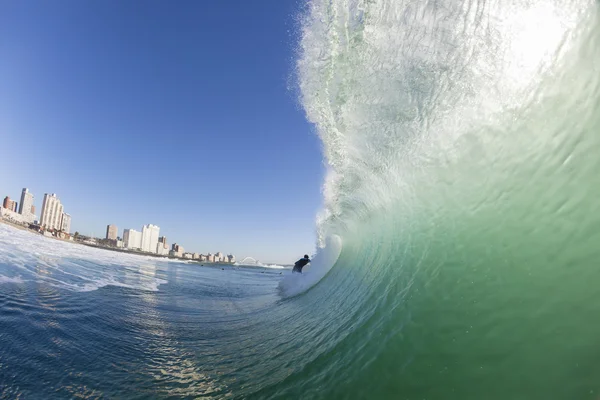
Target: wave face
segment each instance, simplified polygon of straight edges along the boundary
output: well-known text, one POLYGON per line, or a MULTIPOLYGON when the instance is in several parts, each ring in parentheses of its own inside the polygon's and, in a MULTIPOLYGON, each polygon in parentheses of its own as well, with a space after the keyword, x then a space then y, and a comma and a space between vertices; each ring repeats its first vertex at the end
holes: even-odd
POLYGON ((298 333, 298 343, 319 342, 321 350, 304 359, 288 378, 257 393, 260 398, 531 399, 598 398, 597 339, 600 335, 598 291, 600 248, 600 33, 598 1, 507 1, 312 0, 302 20, 297 72, 301 103, 321 139, 329 171, 324 187, 325 207, 318 220, 321 246, 334 234, 344 245, 336 263, 317 285, 294 301, 310 302, 317 310, 305 311, 330 334, 326 337, 309 330, 298 333))

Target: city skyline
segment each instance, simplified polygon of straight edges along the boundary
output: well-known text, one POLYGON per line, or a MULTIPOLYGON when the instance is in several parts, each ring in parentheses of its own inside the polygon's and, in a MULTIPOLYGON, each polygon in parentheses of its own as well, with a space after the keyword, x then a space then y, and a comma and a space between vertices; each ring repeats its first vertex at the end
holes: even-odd
MULTIPOLYGON (((0 208, 0 218, 21 225, 48 236, 54 236, 64 239, 72 240, 80 235, 78 231, 71 235, 71 215, 65 212, 63 204, 55 193, 45 193, 43 197, 40 220, 35 219, 34 194, 24 187, 21 194, 21 203, 11 200, 10 196, 5 196, 0 208)), ((106 247, 107 245, 132 251, 197 260, 211 262, 235 262, 235 258, 232 254, 225 256, 222 252, 202 254, 195 252, 184 252, 184 247, 174 243, 170 252, 168 248, 167 236, 160 236, 160 227, 153 224, 142 225, 142 232, 129 228, 123 230, 123 238, 118 236, 118 227, 113 224, 107 224, 105 238, 109 242, 100 242, 106 247)), ((92 243, 98 243, 97 238, 91 235, 92 243)))
POLYGON ((118 227, 112 223, 106 226, 106 234, 105 239, 115 242, 116 246, 131 250, 135 250, 162 255, 168 255, 183 258, 188 254, 190 259, 202 259, 202 256, 206 255, 206 261, 217 259, 223 261, 234 262, 236 257, 231 254, 226 256, 221 252, 216 252, 214 256, 211 252, 204 253, 192 252, 185 252, 185 248, 177 243, 173 243, 170 251, 166 236, 159 236, 160 231, 160 227, 150 224, 143 226, 141 232, 131 228, 127 228, 123 229, 123 237, 118 237, 118 227))
POLYGON ((27 188, 23 188, 21 192, 20 202, 11 200, 10 195, 6 195, 1 205, 2 211, 2 218, 6 218, 21 223, 32 223, 36 220, 34 201, 34 196, 27 188))
POLYGON ((270 18, 265 18, 264 6, 242 1, 233 11, 227 3, 187 3, 177 8, 158 3, 145 4, 145 18, 140 18, 135 8, 123 7, 118 3, 70 4, 68 13, 50 2, 32 7, 20 2, 5 3, 0 18, 3 41, 0 50, 0 129, 6 154, 0 161, 0 170, 5 171, 0 190, 16 197, 24 185, 37 192, 38 215, 43 193, 58 193, 68 204, 67 211, 73 216, 71 230, 102 237, 107 223, 114 221, 122 227, 140 227, 150 221, 161 227, 161 232, 191 249, 198 242, 213 250, 226 245, 229 251, 275 263, 289 263, 316 247, 316 217, 322 203, 321 188, 325 173, 320 143, 299 104, 294 81, 296 42, 291 38, 299 3, 289 0, 268 2, 270 18), (233 19, 235 31, 221 29, 233 19))
MULTIPOLYGON (((44 230, 61 231, 70 235, 71 221, 71 215, 65 212, 62 204, 56 193, 45 193, 43 198, 40 218, 36 221, 34 213, 35 209, 33 193, 27 188, 23 188, 20 203, 12 200, 9 195, 5 196, 1 206, 0 217, 4 218, 6 211, 9 220, 21 223, 36 224, 44 230)), ((141 232, 131 228, 124 229, 122 239, 118 235, 118 226, 109 223, 106 227, 105 239, 116 243, 121 242, 123 248, 161 255, 171 255, 183 258, 202 259, 203 253, 185 253, 182 246, 173 243, 173 250, 180 247, 182 251, 169 251, 166 236, 159 236, 160 229, 157 225, 149 224, 143 225, 141 232)), ((215 256, 211 253, 207 253, 206 261, 211 260, 215 261, 215 256)), ((221 256, 216 258, 221 261, 227 261, 227 257, 218 252, 221 256)), ((229 262, 235 261, 235 256, 229 256, 229 262)), ((93 235, 86 235, 98 240, 98 238, 93 235)))

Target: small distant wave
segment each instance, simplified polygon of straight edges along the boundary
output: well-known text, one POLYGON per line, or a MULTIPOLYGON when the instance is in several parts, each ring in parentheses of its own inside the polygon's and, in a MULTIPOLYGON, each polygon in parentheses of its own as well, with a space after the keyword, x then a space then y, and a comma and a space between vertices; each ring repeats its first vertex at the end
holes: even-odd
POLYGON ((273 264, 265 264, 261 266, 264 268, 279 269, 283 269, 290 268, 281 265, 273 264))
POLYGON ((259 261, 255 261, 254 263, 250 262, 239 262, 241 263, 236 262, 233 264, 234 266, 245 267, 259 267, 263 268, 280 269, 285 269, 290 267, 288 267, 276 264, 264 264, 259 261))

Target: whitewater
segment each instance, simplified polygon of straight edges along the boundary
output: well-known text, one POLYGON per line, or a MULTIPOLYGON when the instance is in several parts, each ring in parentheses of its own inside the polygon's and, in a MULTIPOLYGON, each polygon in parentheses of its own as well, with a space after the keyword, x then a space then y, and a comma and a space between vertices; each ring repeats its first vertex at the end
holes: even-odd
POLYGON ((226 270, 111 253, 0 228, 0 398, 70 398, 76 395, 101 398, 184 397, 272 399, 599 399, 600 393, 597 341, 600 334, 598 291, 600 246, 600 4, 594 0, 420 1, 395 0, 312 0, 298 16, 297 51, 294 75, 298 100, 321 141, 327 175, 323 187, 323 208, 316 219, 318 242, 313 261, 300 278, 287 269, 237 266, 226 270))

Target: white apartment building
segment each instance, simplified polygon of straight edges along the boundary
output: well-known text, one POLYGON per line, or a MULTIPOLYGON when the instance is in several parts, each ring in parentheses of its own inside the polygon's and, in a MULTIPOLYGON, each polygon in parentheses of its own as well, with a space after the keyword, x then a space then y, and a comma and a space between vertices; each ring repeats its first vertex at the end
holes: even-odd
POLYGON ((141 242, 142 236, 141 232, 137 231, 133 229, 125 229, 123 233, 123 240, 125 248, 132 249, 141 249, 141 242))
POLYGON ((156 253, 159 255, 165 255, 165 256, 169 254, 169 251, 167 247, 165 247, 163 243, 159 242, 156 247, 156 253))
POLYGON ((62 231, 68 233, 70 233, 71 227, 71 218, 70 214, 66 213, 63 213, 62 215, 61 228, 62 231))
POLYGON ((23 215, 23 220, 26 222, 31 223, 35 220, 35 216, 32 212, 33 202, 34 202, 34 198, 33 194, 29 192, 28 188, 23 188, 19 208, 19 214, 23 215))
POLYGON ((156 253, 158 242, 160 228, 155 225, 149 224, 143 226, 142 231, 141 247, 142 251, 147 252, 156 253))
POLYGON ((55 229, 59 230, 62 228, 62 224, 63 206, 60 201, 55 194, 50 194, 46 193, 44 196, 41 213, 40 224, 43 227, 47 229, 55 229))

